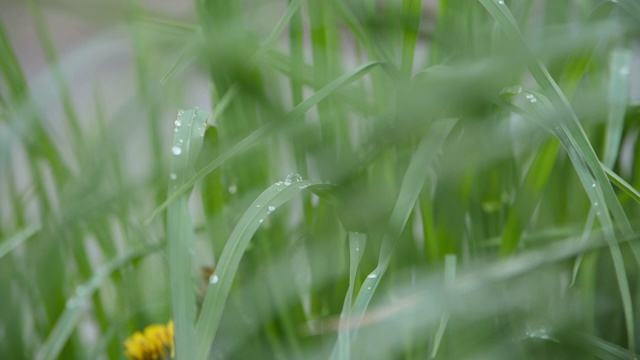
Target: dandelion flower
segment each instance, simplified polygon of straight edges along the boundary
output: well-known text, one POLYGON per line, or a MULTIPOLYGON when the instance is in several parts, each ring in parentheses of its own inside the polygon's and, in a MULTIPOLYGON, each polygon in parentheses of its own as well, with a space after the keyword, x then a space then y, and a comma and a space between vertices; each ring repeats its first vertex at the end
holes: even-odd
POLYGON ((166 360, 174 358, 174 329, 173 322, 169 321, 168 325, 155 324, 146 327, 143 332, 136 332, 124 342, 125 354, 130 360, 166 360))

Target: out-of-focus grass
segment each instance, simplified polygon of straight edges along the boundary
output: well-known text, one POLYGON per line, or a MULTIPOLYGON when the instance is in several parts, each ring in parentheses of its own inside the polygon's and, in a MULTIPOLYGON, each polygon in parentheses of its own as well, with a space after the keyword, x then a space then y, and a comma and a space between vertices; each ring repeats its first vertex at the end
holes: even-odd
MULTIPOLYGON (((176 321, 177 358, 334 358, 339 359, 440 358, 444 359, 635 358, 640 330, 639 244, 637 238, 640 167, 636 70, 640 6, 634 1, 443 0, 437 3, 416 1, 288 1, 240 2, 197 0, 191 21, 160 14, 132 1, 124 7, 114 5, 109 14, 126 14, 126 35, 133 46, 133 98, 115 110, 112 95, 98 84, 93 89, 94 116, 76 109, 83 96, 68 77, 69 57, 57 50, 40 4, 32 0, 30 9, 56 91, 45 97, 29 84, 34 75, 23 72, 11 33, 0 23, 0 306, 0 351, 3 358, 124 359, 122 343, 130 334, 149 324, 176 321), (208 87, 211 109, 195 110, 193 88, 208 87), (216 265, 218 270, 205 279, 199 267, 216 265), (47 107, 58 103, 62 111, 60 120, 47 107)), ((87 15, 87 8, 70 2, 63 9, 87 15)))

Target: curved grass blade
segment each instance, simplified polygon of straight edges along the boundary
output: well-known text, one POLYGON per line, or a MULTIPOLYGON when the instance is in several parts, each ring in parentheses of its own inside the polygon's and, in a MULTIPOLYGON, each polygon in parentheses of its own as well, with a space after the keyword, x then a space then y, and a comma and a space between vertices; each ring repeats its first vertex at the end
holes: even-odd
POLYGON ((350 258, 349 285, 345 298, 340 318, 338 339, 331 358, 334 359, 350 359, 351 355, 351 347, 350 338, 351 332, 348 320, 350 318, 357 271, 365 249, 366 243, 366 235, 362 233, 350 232, 349 237, 350 258))
POLYGON ((225 304, 230 292, 233 281, 241 260, 251 239, 266 217, 279 206, 289 201, 305 189, 321 189, 330 186, 321 182, 306 180, 296 181, 288 179, 284 182, 279 182, 266 189, 251 205, 244 213, 231 234, 216 266, 216 275, 210 279, 210 284, 207 290, 195 330, 197 355, 192 359, 203 360, 207 358, 219 324, 225 304))
POLYGON ((178 58, 174 64, 160 80, 160 85, 165 83, 176 74, 180 72, 190 65, 194 58, 193 54, 196 54, 198 49, 202 44, 204 42, 202 30, 199 29, 193 33, 188 41, 182 50, 178 58))
POLYGON ((335 79, 299 104, 286 115, 284 120, 278 124, 270 123, 258 129, 234 145, 201 169, 196 174, 170 194, 166 200, 156 208, 145 222, 146 225, 150 224, 152 220, 170 204, 174 201, 183 193, 188 190, 197 182, 215 170, 226 161, 241 153, 250 149, 258 145, 271 133, 281 128, 285 128, 310 109, 331 94, 363 76, 381 64, 376 62, 372 62, 361 66, 335 79))
MULTIPOLYGON (((449 311, 445 310, 442 315, 440 324, 434 337, 432 351, 430 357, 432 359, 436 357, 442 338, 446 329, 447 323, 450 315, 449 311)), ((449 287, 453 287, 455 281, 456 271, 456 255, 447 255, 445 258, 445 270, 444 274, 445 278, 445 286, 449 287)))
MULTIPOLYGON (((167 249, 173 320, 175 325, 175 349, 177 358, 193 359, 194 350, 194 338, 193 334, 195 321, 196 302, 191 275, 191 268, 194 237, 193 227, 188 206, 189 192, 180 194, 174 202, 169 205, 167 217, 167 249)), ((175 121, 175 132, 174 141, 171 151, 172 155, 169 194, 174 194, 178 188, 190 179, 195 171, 195 166, 203 141, 208 113, 195 108, 187 111, 180 110, 175 121)))
POLYGON ((611 1, 616 3, 628 13, 638 22, 640 22, 640 3, 639 3, 635 0, 613 0, 611 1))
POLYGON ((0 260, 6 255, 30 238, 40 231, 40 226, 33 224, 20 231, 8 238, 0 242, 0 260))
POLYGON ((99 269, 91 279, 77 287, 75 295, 68 299, 66 306, 62 314, 58 319, 54 327, 36 357, 39 360, 52 360, 57 359, 60 352, 68 340, 80 317, 85 309, 81 306, 92 297, 94 293, 98 290, 104 280, 110 277, 111 274, 125 265, 144 257, 161 249, 162 245, 144 247, 133 250, 127 254, 114 259, 99 269))
POLYGON ((249 61, 248 67, 251 69, 258 64, 263 57, 275 44, 280 37, 285 27, 289 23, 301 4, 301 0, 292 0, 287 7, 286 11, 278 21, 272 30, 253 57, 249 61))
POLYGON ((383 238, 378 265, 366 278, 357 296, 352 310, 355 329, 353 337, 357 335, 357 327, 361 322, 365 312, 379 283, 380 279, 384 274, 389 265, 398 239, 407 222, 411 212, 427 178, 429 166, 437 151, 441 147, 457 120, 453 119, 448 119, 435 122, 428 134, 420 143, 411 161, 403 179, 397 201, 391 215, 388 226, 383 238))
POLYGON ((612 343, 597 337, 585 334, 580 334, 578 339, 583 341, 591 351, 591 353, 599 358, 604 359, 635 360, 639 359, 639 357, 628 350, 623 348, 618 345, 612 343))
POLYGON ((622 178, 610 169, 603 164, 602 167, 611 182, 630 196, 634 200, 640 204, 640 192, 634 188, 627 182, 622 178))

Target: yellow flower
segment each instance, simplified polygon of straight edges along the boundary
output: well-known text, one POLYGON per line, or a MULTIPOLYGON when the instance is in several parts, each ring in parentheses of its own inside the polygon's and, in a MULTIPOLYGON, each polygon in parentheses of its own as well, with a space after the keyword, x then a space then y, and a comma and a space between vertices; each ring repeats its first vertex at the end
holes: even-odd
POLYGON ((164 360, 173 359, 175 354, 174 343, 174 329, 173 322, 169 321, 168 325, 155 324, 146 327, 143 332, 136 332, 124 342, 125 351, 125 355, 132 360, 164 360))

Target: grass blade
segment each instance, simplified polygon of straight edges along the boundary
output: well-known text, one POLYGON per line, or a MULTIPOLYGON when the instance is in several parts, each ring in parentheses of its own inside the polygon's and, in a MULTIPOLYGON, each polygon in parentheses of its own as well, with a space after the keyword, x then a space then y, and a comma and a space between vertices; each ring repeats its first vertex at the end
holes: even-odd
POLYGON ((366 243, 366 235, 362 233, 350 232, 349 237, 350 258, 349 283, 340 318, 338 339, 331 358, 334 359, 350 359, 351 355, 350 337, 351 331, 348 320, 350 319, 353 296, 357 271, 365 249, 366 243))
MULTIPOLYGON (((172 304, 172 310, 175 327, 175 349, 178 358, 192 359, 194 351, 194 338, 193 334, 195 321, 196 303, 191 274, 191 268, 194 237, 192 221, 188 206, 189 193, 183 193, 168 207, 167 224, 167 249, 169 268, 169 276, 172 304)), ((169 194, 173 193, 192 176, 195 171, 195 164, 202 144, 208 113, 195 108, 187 111, 179 110, 175 125, 175 133, 173 146, 171 150, 172 156, 169 194)))
POLYGON ((1 259, 23 243, 30 238, 40 231, 40 225, 31 225, 26 228, 20 231, 6 239, 0 242, 0 259, 1 259))
MULTIPOLYGON (((442 315, 440 324, 435 335, 434 335, 432 351, 430 356, 432 359, 436 357, 442 338, 446 329, 447 323, 450 315, 449 311, 445 310, 442 315)), ((455 281, 456 267, 456 255, 447 255, 445 258, 445 270, 444 274, 445 278, 445 286, 449 287, 453 286, 455 281)))
POLYGON ((640 203, 640 192, 633 187, 627 182, 622 178, 610 169, 603 165, 602 166, 603 170, 605 171, 610 181, 637 202, 640 203))

